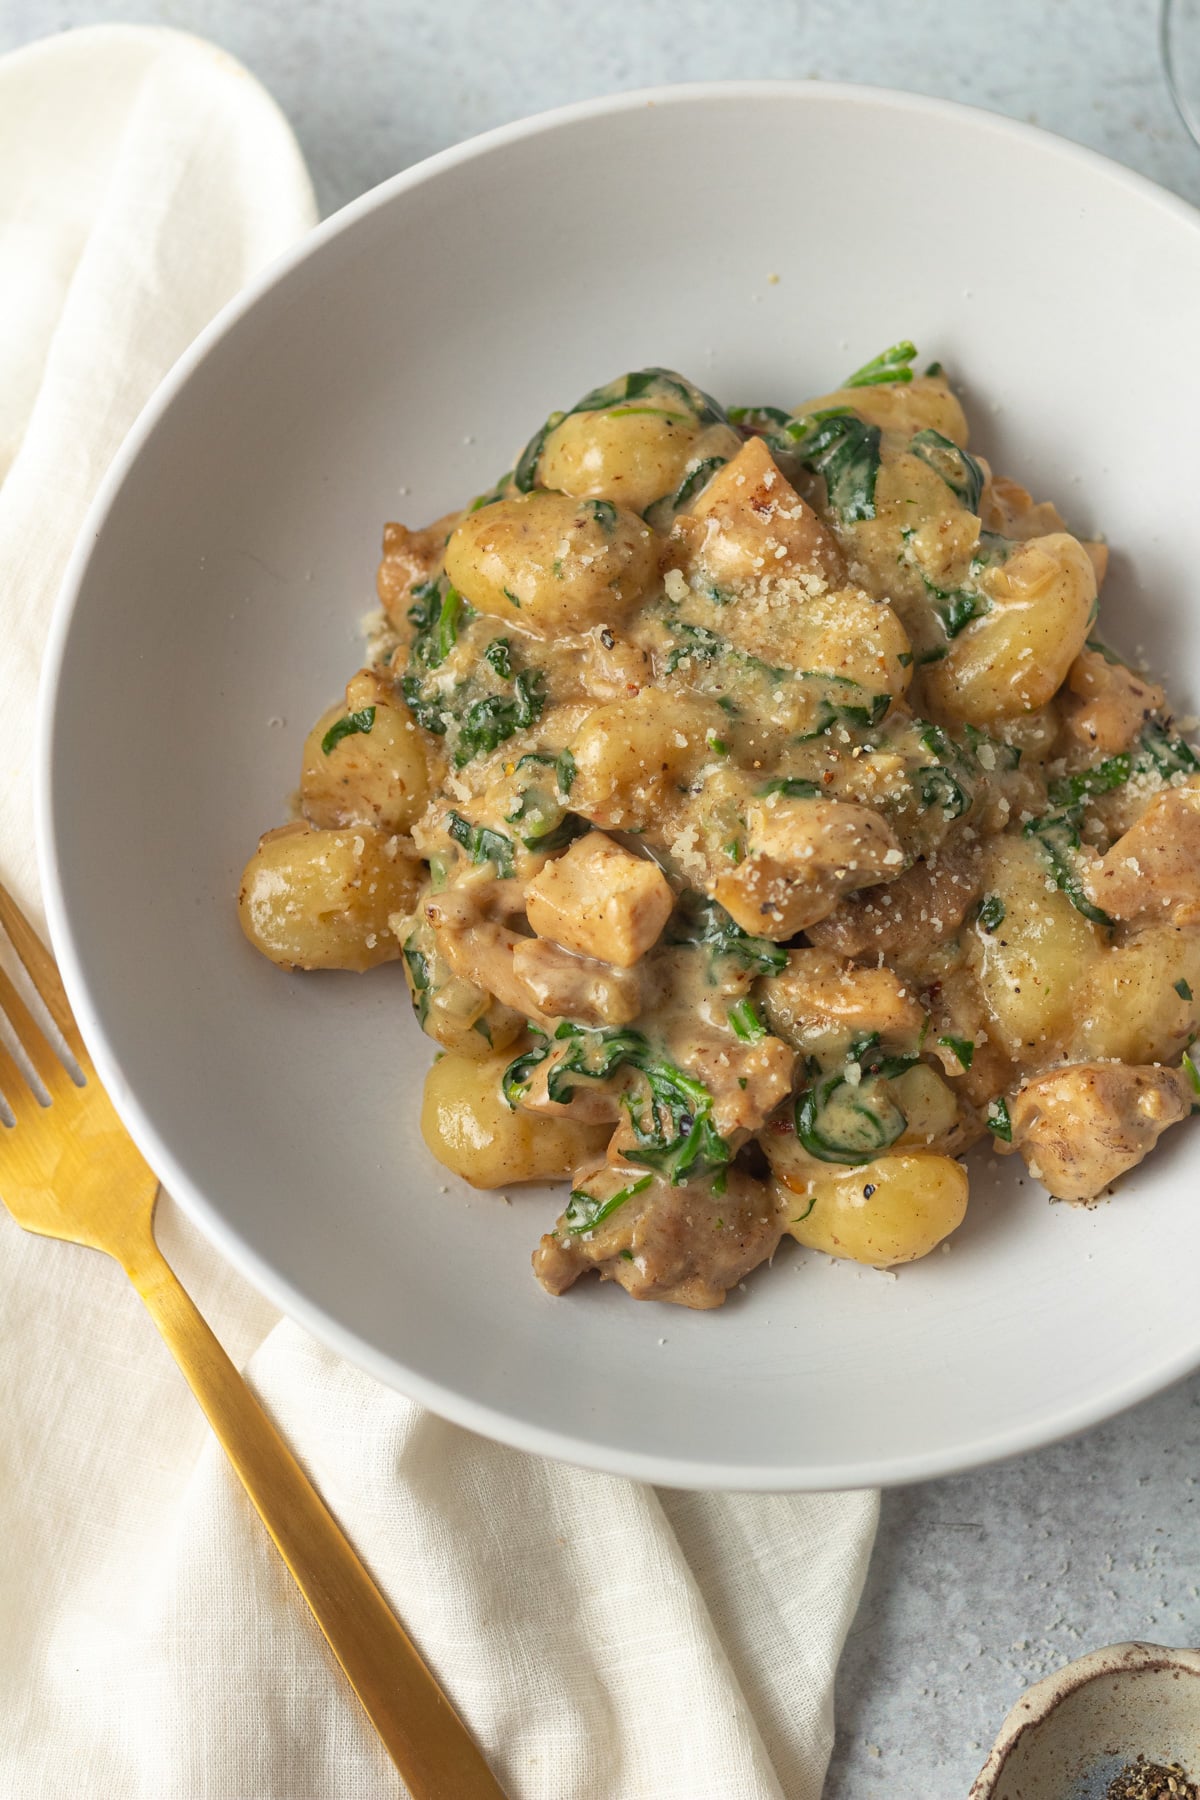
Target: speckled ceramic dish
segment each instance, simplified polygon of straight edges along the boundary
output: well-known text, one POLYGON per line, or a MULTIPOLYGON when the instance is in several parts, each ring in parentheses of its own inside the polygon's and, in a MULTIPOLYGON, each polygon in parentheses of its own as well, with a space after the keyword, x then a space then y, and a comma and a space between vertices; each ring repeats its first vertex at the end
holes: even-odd
POLYGON ((969 1800, 1102 1800, 1115 1776, 1139 1755, 1158 1764, 1178 1763, 1193 1780, 1200 1780, 1200 1652, 1129 1642, 1098 1650, 1073 1662, 1031 1687, 1012 1709, 984 1767, 970 1791, 969 1800))
POLYGON ((1200 702, 1200 451, 1193 422, 1200 411, 1200 216, 1128 170, 1022 124, 917 96, 802 82, 719 85, 622 95, 509 126, 410 169, 328 221, 219 318, 177 365, 127 440, 81 535, 48 651, 41 767, 44 887, 59 962, 100 1073, 142 1151, 217 1246, 280 1306, 343 1354, 458 1423, 518 1446, 671 1486, 798 1490, 920 1480, 1026 1450, 1105 1418, 1200 1364, 1200 1310, 1185 1272, 1200 1262, 1194 1168, 1200 1125, 1180 1127, 1104 1206, 1053 1206, 1017 1163, 974 1157, 968 1218, 941 1252, 890 1277, 786 1249, 716 1313, 640 1304, 595 1283, 553 1300, 533 1280, 529 1255, 562 1195, 515 1189, 510 1202, 465 1188, 431 1160, 418 1131, 419 1092, 433 1047, 415 1026, 400 969, 285 977, 247 947, 234 905, 246 852, 297 784, 304 733, 352 668, 386 519, 423 523, 491 483, 547 412, 626 369, 668 364, 731 404, 809 395, 904 336, 961 382, 983 453, 1115 546, 1104 598, 1106 637, 1166 672, 1182 713, 1200 702))

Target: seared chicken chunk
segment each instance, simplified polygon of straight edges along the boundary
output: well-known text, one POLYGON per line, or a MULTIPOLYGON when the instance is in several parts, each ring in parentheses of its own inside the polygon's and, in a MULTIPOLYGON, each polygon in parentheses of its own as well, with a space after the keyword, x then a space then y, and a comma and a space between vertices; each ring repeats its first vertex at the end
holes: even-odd
POLYGON ((766 576, 803 572, 813 575, 821 586, 839 587, 845 582, 845 565, 833 538, 814 511, 786 480, 763 441, 755 436, 707 484, 687 515, 676 522, 674 540, 685 547, 684 564, 719 586, 738 587, 766 576))
POLYGON ((891 827, 880 813, 860 804, 808 799, 790 800, 774 795, 747 807, 749 853, 739 865, 715 883, 715 897, 744 931, 782 941, 826 917, 844 891, 870 885, 903 868, 903 856, 891 827))
POLYGON ((1112 1182, 1140 1162, 1167 1128, 1188 1116, 1193 1098, 1186 1079, 1179 1071, 1155 1066, 1135 1067, 1119 1063, 1087 1063, 1058 1068, 1024 1082, 1010 1106, 1013 1148, 1021 1151, 1031 1174, 1060 1199, 1085 1200, 1097 1197, 1112 1182))
POLYGON ((561 1295, 588 1269, 595 1269, 604 1280, 614 1280, 634 1298, 667 1301, 699 1310, 721 1306, 728 1291, 775 1251, 784 1227, 781 1209, 766 1187, 737 1170, 729 1170, 724 1193, 717 1194, 706 1184, 676 1186, 638 1166, 605 1164, 577 1174, 571 1202, 553 1232, 544 1236, 533 1258, 534 1273, 551 1294, 561 1295))
POLYGON ((900 874, 895 881, 844 896, 829 915, 807 929, 812 943, 842 956, 917 958, 956 932, 980 894, 979 850, 976 843, 954 840, 900 874))
POLYGON ((1129 746, 1148 719, 1165 707, 1164 689, 1119 663, 1113 663, 1098 651, 1084 649, 1069 668, 1066 685, 1070 694, 1064 698, 1063 732, 1068 741, 1089 753, 1114 754, 1129 746))
POLYGON ((631 853, 600 831, 594 831, 575 841, 563 855, 548 863, 526 886, 526 912, 530 924, 539 937, 549 938, 565 948, 624 969, 631 968, 657 940, 674 906, 674 894, 656 863, 631 853))
POLYGON ((875 1033, 885 1047, 908 1050, 915 1046, 926 1017, 912 989, 889 968, 850 966, 821 950, 810 948, 789 951, 787 969, 765 981, 764 996, 768 1019, 776 1030, 805 1054, 844 1054, 854 1041, 875 1033))
POLYGON ((1098 862, 1087 865, 1084 880, 1090 898, 1112 918, 1130 920, 1148 916, 1157 920, 1170 917, 1180 924, 1200 923, 1200 787, 1183 787, 1168 790, 1153 799, 1139 819, 1098 862))

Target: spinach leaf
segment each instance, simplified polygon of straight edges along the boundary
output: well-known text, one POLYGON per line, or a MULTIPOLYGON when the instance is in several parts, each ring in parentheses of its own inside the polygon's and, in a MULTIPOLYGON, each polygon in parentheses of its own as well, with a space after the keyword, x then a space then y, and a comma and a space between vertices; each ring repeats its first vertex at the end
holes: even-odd
POLYGON ((447 833, 464 848, 473 864, 494 863, 500 878, 510 878, 514 875, 513 848, 512 840, 491 828, 470 822, 456 811, 452 810, 447 813, 447 833))
POLYGON ((990 1101, 986 1115, 986 1123, 993 1136, 1007 1143, 1012 1142, 1012 1125, 1007 1103, 1004 1097, 999 1097, 990 1101))
POLYGON ((1098 639, 1090 636, 1085 640, 1085 648, 1100 654, 1107 663, 1114 666, 1126 667, 1122 658, 1108 646, 1098 639))
POLYGON ((916 780, 919 788, 921 812, 939 807, 947 821, 960 817, 972 805, 972 797, 954 775, 940 763, 919 768, 916 772, 916 780))
POLYGON ((413 991, 413 1005, 420 1025, 424 1027, 428 1016, 432 979, 429 956, 418 944, 416 934, 412 933, 401 947, 413 991))
POLYGON ((989 771, 997 769, 1014 770, 1021 764, 1022 748, 991 737, 975 725, 967 723, 963 728, 968 748, 978 764, 989 771), (990 757, 985 757, 980 753, 985 746, 990 752, 990 757))
POLYGON ((726 414, 714 399, 677 372, 658 366, 652 366, 616 378, 612 381, 588 392, 570 409, 571 413, 613 410, 621 406, 649 398, 666 399, 690 412, 698 423, 705 425, 728 422, 726 414))
POLYGON ((818 671, 796 671, 796 678, 805 684, 806 690, 817 695, 817 708, 812 728, 796 740, 802 742, 824 735, 839 721, 856 729, 869 730, 880 724, 891 706, 891 695, 885 692, 875 693, 850 678, 818 671))
POLYGON ((373 704, 356 711, 348 713, 333 723, 323 736, 321 742, 322 753, 328 756, 339 743, 349 736, 360 734, 369 734, 373 728, 377 707, 373 704))
MULTIPOLYGON (((506 814, 506 822, 520 826, 518 834, 526 848, 546 852, 560 850, 588 828, 587 824, 565 809, 556 782, 553 793, 532 774, 516 796, 513 809, 506 814)), ((519 760, 516 773, 541 766, 556 770, 556 758, 531 752, 519 760)))
POLYGON ((1003 899, 997 894, 993 893, 984 897, 979 906, 977 916, 978 922, 982 929, 991 932, 998 928, 1006 916, 1006 909, 1003 899))
POLYGON ((1118 753, 1085 770, 1053 781, 1048 787, 1048 797, 1053 807, 1074 808, 1091 795, 1111 791, 1129 780, 1132 770, 1132 760, 1128 753, 1118 753))
POLYGON ((844 524, 875 517, 874 494, 880 462, 880 427, 869 424, 847 409, 828 409, 791 421, 785 431, 793 441, 793 452, 806 468, 825 479, 829 507, 844 524))
POLYGON ((407 612, 407 619, 418 628, 410 650, 410 664, 429 670, 439 667, 456 644, 459 629, 475 616, 474 610, 456 588, 443 575, 412 588, 412 602, 407 612))
POLYGON ((686 473, 675 491, 658 499, 645 509, 642 516, 653 529, 661 533, 669 532, 675 517, 686 510, 691 501, 700 493, 718 470, 726 465, 728 459, 722 456, 711 456, 700 461, 686 473))
POLYGON ((975 1047, 974 1041, 960 1038, 950 1035, 943 1035, 938 1040, 939 1044, 944 1046, 951 1050, 964 1071, 969 1070, 972 1065, 975 1047))
POLYGON ((887 1086, 886 1078, 875 1075, 863 1077, 857 1085, 852 1085, 841 1072, 819 1078, 797 1096, 794 1113, 797 1138, 808 1153, 822 1161, 855 1166, 871 1160, 901 1137, 908 1122, 887 1086))
POLYGON ((729 1145, 718 1133, 712 1117, 712 1096, 706 1088, 669 1063, 658 1060, 641 1066, 649 1093, 648 1108, 629 1093, 623 1100, 638 1147, 626 1153, 628 1161, 645 1165, 675 1186, 695 1176, 711 1175, 713 1192, 724 1192, 726 1168, 732 1155, 729 1145))
MULTIPOLYGON (((884 1051, 880 1035, 877 1031, 866 1034, 853 1042, 847 1054, 847 1063, 857 1063, 861 1075, 878 1075, 891 1079, 903 1073, 919 1060, 919 1055, 884 1051)), ((928 1018, 922 1032, 922 1042, 928 1025, 928 1018)))
POLYGON ((1083 916, 1096 924, 1111 928, 1114 920, 1089 899, 1083 887, 1075 852, 1081 848, 1081 841, 1077 811, 1071 810, 1031 819, 1024 827, 1024 835, 1036 838, 1045 856, 1054 882, 1083 916))
POLYGON ((533 1072, 549 1056, 551 1047, 548 1039, 536 1027, 530 1026, 530 1031, 535 1033, 538 1041, 508 1064, 501 1077, 501 1092, 510 1108, 515 1111, 529 1089, 533 1072))
POLYGON ((1190 985, 1185 978, 1181 978, 1173 984, 1176 992, 1183 999, 1188 1002, 1193 1001, 1193 993, 1190 985))
POLYGON ((471 503, 468 512, 474 513, 491 504, 503 499, 514 473, 510 470, 503 473, 495 482, 492 487, 474 498, 471 503))
POLYGON ((780 777, 772 780, 757 790, 762 795, 778 794, 786 798, 808 798, 819 797, 822 791, 818 783, 806 778, 796 777, 780 777))
POLYGON ((504 637, 493 640, 484 651, 484 659, 503 680, 511 680, 513 676, 511 661, 511 641, 504 637))
POLYGON ((743 931, 715 901, 689 894, 681 905, 676 934, 671 941, 678 943, 690 943, 707 949, 712 959, 728 956, 736 959, 743 967, 757 975, 779 973, 787 966, 787 952, 769 939, 753 936, 743 931))
POLYGON ((1141 755, 1138 765, 1141 769, 1151 765, 1166 779, 1177 773, 1193 771, 1200 767, 1193 749, 1181 738, 1172 738, 1166 728, 1158 721, 1151 721, 1144 730, 1140 742, 1141 755))
POLYGON ((582 510, 590 511, 596 523, 610 536, 615 529, 618 519, 617 510, 611 501, 601 499, 589 499, 583 502, 582 510))
POLYGON ((913 435, 909 448, 911 452, 925 462, 958 497, 971 512, 978 513, 984 480, 983 470, 978 462, 965 450, 933 428, 927 428, 913 435))
POLYGON ((552 412, 541 427, 530 438, 516 464, 512 479, 517 490, 522 493, 529 493, 535 486, 538 467, 547 437, 566 416, 563 412, 552 412))
POLYGON ((780 431, 788 425, 790 416, 785 410, 772 406, 738 407, 728 409, 728 421, 746 435, 764 434, 771 430, 780 431))
POLYGON ((435 735, 444 736, 453 717, 448 696, 434 692, 426 695, 420 676, 407 671, 401 678, 401 692, 404 700, 417 724, 435 735))
POLYGON ((579 1082, 574 1077, 602 1080, 610 1078, 622 1064, 649 1058, 649 1042, 642 1033, 624 1028, 604 1028, 594 1030, 565 1020, 555 1031, 556 1040, 569 1041, 569 1047, 550 1073, 547 1086, 549 1099, 557 1103, 568 1104, 579 1082))
POLYGON ((719 1192, 731 1154, 729 1146, 717 1131, 712 1118, 713 1097, 706 1087, 654 1052, 642 1032, 626 1028, 589 1029, 566 1021, 555 1032, 556 1039, 569 1042, 569 1048, 549 1074, 547 1089, 550 1100, 568 1103, 580 1079, 607 1080, 622 1066, 631 1066, 643 1079, 643 1091, 627 1093, 622 1098, 638 1148, 627 1153, 627 1160, 652 1168, 675 1186, 690 1177, 706 1173, 715 1174, 714 1189, 719 1192))
POLYGON ((843 381, 842 388, 852 388, 891 383, 909 383, 913 378, 911 364, 917 353, 915 345, 906 340, 902 340, 878 355, 843 381))
POLYGON ((918 571, 933 609, 939 620, 948 640, 953 639, 970 623, 988 608, 982 596, 962 589, 954 590, 939 589, 923 572, 918 571))
POLYGON ((728 1011, 729 1024, 740 1041, 751 1043, 757 1042, 768 1035, 768 1029, 759 1015, 753 1001, 747 997, 732 1004, 728 1011))
POLYGON ((685 636, 685 641, 674 646, 669 654, 666 665, 666 674, 674 673, 682 662, 692 660, 704 664, 712 664, 728 646, 727 642, 716 633, 705 627, 693 625, 681 621, 674 628, 685 636))
POLYGON ((460 717, 460 730, 454 757, 455 765, 459 768, 478 755, 489 753, 519 730, 525 729, 538 721, 545 704, 545 676, 541 669, 520 672, 513 682, 513 698, 489 693, 469 701, 460 717))
POLYGON ((650 1186, 654 1176, 649 1173, 605 1199, 600 1199, 581 1189, 572 1189, 563 1217, 567 1235, 580 1235, 592 1232, 625 1202, 650 1186))
POLYGON ((939 806, 948 821, 961 816, 972 806, 974 794, 971 765, 966 753, 942 728, 924 721, 915 721, 921 725, 920 744, 938 759, 934 764, 919 767, 913 776, 920 798, 920 811, 939 806))

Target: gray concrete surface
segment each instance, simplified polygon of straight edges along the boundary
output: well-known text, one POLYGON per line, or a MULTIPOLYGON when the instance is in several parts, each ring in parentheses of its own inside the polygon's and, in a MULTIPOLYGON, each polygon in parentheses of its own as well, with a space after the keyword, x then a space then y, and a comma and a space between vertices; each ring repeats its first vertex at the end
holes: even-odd
MULTIPOLYGON (((91 0, 0 0, 0 50, 73 25, 120 18, 165 24, 207 35, 245 61, 274 93, 294 124, 327 212, 414 160, 503 120, 590 95, 662 81, 780 75, 873 82, 962 99, 1031 120, 1102 150, 1200 203, 1200 156, 1175 119, 1158 65, 1155 0, 859 0, 854 6, 819 0, 666 0, 585 5, 570 0, 342 0, 338 1, 159 0, 141 5, 91 0)), ((1171 1644, 1200 1645, 1200 1378, 1084 1438, 982 1473, 886 1495, 878 1551, 838 1682, 838 1739, 825 1800, 962 1800, 1005 1713, 1027 1683, 1089 1648, 1134 1636, 1171 1644)))

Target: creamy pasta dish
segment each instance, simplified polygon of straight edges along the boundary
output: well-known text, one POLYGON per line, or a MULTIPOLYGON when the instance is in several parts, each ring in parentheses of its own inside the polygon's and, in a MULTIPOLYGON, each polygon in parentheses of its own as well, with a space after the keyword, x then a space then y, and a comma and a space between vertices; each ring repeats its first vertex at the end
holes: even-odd
POLYGON ((425 1082, 421 1130, 435 1158, 478 1188, 561 1179, 562 1211, 533 1254, 536 1275, 556 1295, 591 1270, 637 1297, 713 1308, 790 1234, 808 1247, 883 1268, 925 1255, 961 1223, 968 1201, 967 1149, 986 1136, 1061 1200, 1094 1200, 1193 1109, 1200 1079, 1188 1052, 1200 1022, 1200 764, 1170 717, 1163 689, 1107 646, 1096 611, 1108 553, 970 449, 962 406, 937 363, 916 374, 914 346, 903 342, 801 407, 723 406, 676 372, 655 367, 622 376, 549 417, 495 488, 424 529, 387 524, 368 659, 304 743, 297 818, 264 836, 244 872, 239 915, 250 942, 283 968, 362 970, 399 962, 419 1024, 440 1048, 425 1082))

